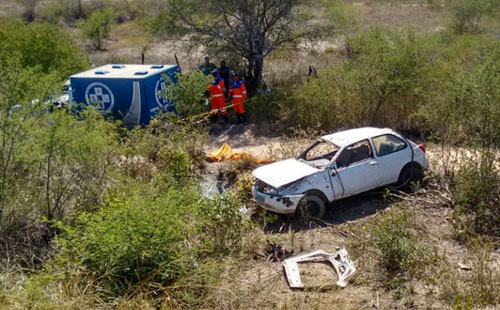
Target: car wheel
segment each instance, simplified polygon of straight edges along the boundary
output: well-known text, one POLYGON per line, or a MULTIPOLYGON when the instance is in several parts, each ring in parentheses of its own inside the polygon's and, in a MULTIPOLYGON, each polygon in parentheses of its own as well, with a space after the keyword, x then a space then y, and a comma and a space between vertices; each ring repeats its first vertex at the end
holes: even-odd
POLYGON ((413 189, 412 183, 414 183, 421 182, 423 178, 423 174, 422 170, 420 166, 416 164, 409 164, 404 167, 400 173, 398 180, 398 187, 402 187, 404 189, 413 189))
POLYGON ((300 217, 305 218, 322 218, 325 214, 325 203, 320 197, 313 195, 307 195, 300 201, 296 212, 300 217))

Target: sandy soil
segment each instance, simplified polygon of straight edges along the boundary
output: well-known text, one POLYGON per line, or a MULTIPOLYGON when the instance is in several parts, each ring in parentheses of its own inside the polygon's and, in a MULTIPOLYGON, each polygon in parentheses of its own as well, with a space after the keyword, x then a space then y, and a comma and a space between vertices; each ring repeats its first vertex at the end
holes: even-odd
POLYGON ((426 33, 440 30, 447 26, 449 18, 447 11, 438 6, 434 7, 429 6, 426 1, 417 1, 413 2, 409 1, 365 1, 363 2, 355 1, 350 2, 357 8, 360 14, 360 24, 366 27, 373 25, 379 25, 394 26, 401 29, 410 28, 418 32, 426 33))

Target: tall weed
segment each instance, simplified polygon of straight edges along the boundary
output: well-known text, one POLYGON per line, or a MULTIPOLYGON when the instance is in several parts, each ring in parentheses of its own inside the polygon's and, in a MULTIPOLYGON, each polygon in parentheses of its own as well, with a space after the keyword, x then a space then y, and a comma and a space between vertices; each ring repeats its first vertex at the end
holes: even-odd
POLYGON ((500 239, 500 211, 498 207, 500 203, 500 173, 498 169, 498 161, 491 157, 491 154, 484 154, 474 159, 466 160, 458 172, 452 191, 455 201, 455 207, 454 222, 457 234, 461 239, 471 237, 478 235, 485 235, 500 239))

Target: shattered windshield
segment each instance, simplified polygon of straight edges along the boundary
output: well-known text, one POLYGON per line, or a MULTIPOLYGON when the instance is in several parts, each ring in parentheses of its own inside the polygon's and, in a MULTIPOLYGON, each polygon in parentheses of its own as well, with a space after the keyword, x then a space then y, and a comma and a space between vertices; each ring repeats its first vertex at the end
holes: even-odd
POLYGON ((335 155, 340 148, 331 142, 319 139, 307 148, 298 158, 303 160, 307 163, 315 167, 319 168, 326 167, 335 155))

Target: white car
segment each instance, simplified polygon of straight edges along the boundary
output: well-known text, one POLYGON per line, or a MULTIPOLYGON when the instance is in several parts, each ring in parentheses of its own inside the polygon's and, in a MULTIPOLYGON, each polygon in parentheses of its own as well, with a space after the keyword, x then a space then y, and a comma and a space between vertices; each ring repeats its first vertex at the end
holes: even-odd
POLYGON ((365 127, 338 132, 321 137, 311 145, 296 159, 289 159, 277 162, 257 168, 252 172, 257 180, 252 190, 254 198, 259 205, 268 210, 283 214, 292 214, 298 211, 313 217, 322 217, 325 213, 325 207, 331 202, 379 187, 392 184, 398 184, 404 186, 422 179, 424 169, 428 168, 428 161, 425 155, 425 145, 418 145, 388 128, 379 128, 365 127))

